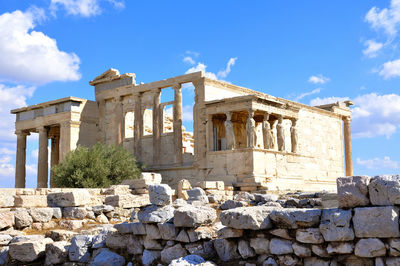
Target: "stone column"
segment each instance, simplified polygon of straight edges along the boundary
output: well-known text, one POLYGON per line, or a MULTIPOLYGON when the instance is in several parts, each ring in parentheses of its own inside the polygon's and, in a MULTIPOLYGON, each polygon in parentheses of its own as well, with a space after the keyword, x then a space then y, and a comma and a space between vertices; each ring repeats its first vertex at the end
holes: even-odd
POLYGON ((293 119, 291 120, 292 124, 290 129, 291 135, 291 151, 292 153, 296 153, 297 152, 298 142, 297 122, 297 119, 293 119))
POLYGON ((116 145, 118 145, 122 144, 124 131, 123 127, 124 115, 123 110, 122 97, 115 97, 114 100, 114 108, 115 106, 114 113, 114 120, 116 133, 116 137, 115 139, 116 145))
POLYGON ((140 161, 141 153, 141 139, 143 135, 143 120, 141 103, 141 99, 142 95, 139 93, 135 93, 134 96, 134 153, 137 160, 140 161))
POLYGON ((76 148, 78 144, 79 138, 80 126, 80 122, 78 121, 64 121, 60 123, 60 124, 59 157, 59 162, 63 161, 68 153, 76 148))
POLYGON ((256 124, 254 118, 254 110, 249 110, 248 113, 248 117, 246 125, 247 139, 247 147, 251 148, 255 148, 256 146, 257 141, 256 128, 256 124))
MULTIPOLYGON (((60 152, 59 145, 59 136, 53 136, 55 137, 51 138, 51 169, 56 165, 59 163, 59 150, 60 152)), ((55 183, 54 182, 54 175, 52 169, 50 172, 50 186, 51 188, 56 187, 55 183)))
POLYGON ((227 118, 224 124, 225 125, 225 129, 226 145, 227 150, 231 150, 235 148, 235 136, 234 131, 233 124, 231 120, 232 114, 232 112, 227 112, 226 114, 227 118))
POLYGON ((173 116, 173 123, 174 143, 174 147, 175 163, 178 164, 182 164, 183 162, 183 153, 182 132, 182 97, 181 86, 182 85, 178 84, 172 87, 174 90, 174 95, 173 116))
POLYGON ((15 188, 25 188, 26 180, 26 144, 27 136, 30 133, 26 132, 19 131, 15 133, 17 136, 17 147, 16 160, 15 181, 15 188))
POLYGON ((39 144, 38 161, 37 182, 37 187, 40 188, 47 188, 48 186, 48 129, 45 127, 40 127, 39 129, 38 127, 39 135, 39 144))
POLYGON ((351 118, 349 117, 345 117, 343 121, 344 121, 344 136, 345 156, 345 162, 346 172, 346 176, 352 176, 353 174, 353 168, 352 155, 351 136, 351 118))
POLYGON ((283 122, 283 117, 281 116, 279 116, 277 127, 277 136, 278 150, 281 151, 285 151, 285 136, 283 122))
POLYGON ((106 137, 105 118, 105 100, 103 99, 96 101, 98 102, 99 114, 99 140, 101 143, 105 143, 106 141, 106 137))
POLYGON ((160 119, 160 103, 161 89, 157 89, 152 93, 154 93, 153 98, 153 117, 152 115, 153 121, 153 163, 154 165, 158 165, 160 164, 161 144, 161 140, 160 119))

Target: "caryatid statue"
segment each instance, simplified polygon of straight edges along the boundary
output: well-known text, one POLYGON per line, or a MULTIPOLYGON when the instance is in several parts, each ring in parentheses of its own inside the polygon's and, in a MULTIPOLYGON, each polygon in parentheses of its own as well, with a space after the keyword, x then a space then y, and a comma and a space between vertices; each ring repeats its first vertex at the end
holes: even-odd
POLYGON ((247 139, 247 147, 253 148, 256 147, 257 140, 256 127, 256 123, 253 117, 254 116, 254 112, 253 110, 249 110, 248 113, 248 117, 246 125, 247 139))
POLYGON ((263 128, 263 135, 264 149, 273 149, 275 145, 275 139, 273 135, 273 131, 271 128, 271 126, 268 120, 269 120, 269 115, 268 113, 264 115, 263 125, 262 130, 263 128))
POLYGON ((291 135, 291 151, 294 153, 298 152, 297 151, 298 140, 297 125, 297 119, 292 119, 292 124, 290 129, 291 135))
POLYGON ((278 150, 281 151, 285 151, 285 136, 283 122, 283 117, 281 116, 279 116, 277 127, 277 134, 278 150))
POLYGON ((232 114, 231 112, 227 112, 226 114, 227 118, 225 122, 224 123, 225 127, 226 145, 227 150, 231 150, 235 148, 235 136, 234 131, 233 124, 231 121, 232 114))

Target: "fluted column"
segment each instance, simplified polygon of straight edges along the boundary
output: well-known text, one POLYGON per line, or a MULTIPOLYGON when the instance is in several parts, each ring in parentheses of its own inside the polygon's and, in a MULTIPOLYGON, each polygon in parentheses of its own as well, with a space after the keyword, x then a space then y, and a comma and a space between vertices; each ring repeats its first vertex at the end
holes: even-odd
POLYGON ((142 95, 139 93, 135 93, 134 96, 134 152, 136 159, 140 161, 141 153, 141 139, 143 135, 143 120, 141 103, 141 99, 142 95))
POLYGON ((26 180, 26 144, 27 136, 30 133, 26 132, 19 131, 15 133, 17 136, 17 147, 16 160, 15 181, 15 188, 25 188, 26 180))
POLYGON ((352 176, 353 174, 353 168, 352 155, 351 136, 351 118, 349 117, 345 117, 343 121, 344 121, 344 136, 345 156, 345 162, 346 172, 346 176, 352 176))
MULTIPOLYGON (((51 138, 51 169, 56 165, 59 163, 59 136, 53 136, 55 137, 51 138)), ((50 186, 51 188, 56 187, 56 184, 54 182, 54 174, 52 170, 50 172, 50 186)))
POLYGON ((160 118, 160 103, 161 89, 156 89, 153 93, 153 124, 153 164, 155 165, 160 165, 161 141, 160 118))
POLYGON ((182 131, 182 97, 181 86, 182 85, 178 84, 172 87, 174 90, 174 95, 173 116, 173 123, 174 143, 174 147, 175 163, 180 164, 182 164, 183 160, 183 156, 182 131))
POLYGON ((38 127, 39 135, 39 146, 38 161, 37 182, 37 187, 40 188, 47 188, 48 186, 48 133, 48 129, 45 127, 40 127, 39 129, 38 127))

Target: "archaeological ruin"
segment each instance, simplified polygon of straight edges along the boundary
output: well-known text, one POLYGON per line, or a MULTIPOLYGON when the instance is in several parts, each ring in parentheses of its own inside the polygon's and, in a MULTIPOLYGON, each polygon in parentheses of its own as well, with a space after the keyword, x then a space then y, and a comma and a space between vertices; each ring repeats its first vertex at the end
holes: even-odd
POLYGON ((49 183, 48 143, 51 138, 51 167, 59 163, 68 152, 81 145, 90 147, 97 142, 122 145, 134 154, 138 160, 146 165, 146 170, 163 174, 163 182, 175 188, 179 180, 186 179, 195 184, 200 181, 224 181, 226 185, 233 185, 243 191, 299 189, 307 191, 335 190, 337 176, 352 175, 352 161, 350 124, 351 120, 350 101, 335 103, 313 107, 241 87, 228 83, 207 78, 203 72, 192 73, 153 82, 136 84, 134 73, 120 74, 118 70, 110 69, 90 82, 95 90, 95 101, 73 97, 69 97, 13 110, 11 112, 16 115, 15 132, 17 136, 17 148, 15 188, 24 188, 26 175, 25 165, 27 136, 33 133, 39 133, 39 145, 37 183, 38 188, 54 187, 51 177, 49 183), (193 122, 193 134, 183 127, 182 90, 192 85, 194 89, 193 122), (172 88, 174 96, 172 101, 160 101, 163 90, 172 88), (165 111, 167 107, 172 107, 172 115, 165 111))

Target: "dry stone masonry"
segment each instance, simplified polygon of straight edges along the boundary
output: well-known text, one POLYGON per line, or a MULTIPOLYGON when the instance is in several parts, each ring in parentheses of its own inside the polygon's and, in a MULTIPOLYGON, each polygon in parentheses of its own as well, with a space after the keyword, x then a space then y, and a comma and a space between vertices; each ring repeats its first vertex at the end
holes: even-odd
POLYGON ((400 176, 388 175, 372 177, 362 176, 343 177, 337 180, 337 196, 327 193, 291 193, 283 195, 250 193, 230 190, 218 182, 201 182, 198 187, 192 187, 182 179, 178 190, 173 190, 167 185, 156 182, 162 178, 156 174, 144 173, 141 181, 135 181, 128 185, 113 186, 107 189, 14 189, 2 194, 0 214, 0 265, 173 265, 177 266, 200 265, 400 265, 400 242, 399 219, 400 176), (20 205, 22 201, 14 200, 29 195, 29 206, 20 205), (140 191, 148 193, 137 194, 133 184, 143 184, 140 191), (322 207, 327 203, 336 202, 336 206, 331 208, 322 207), (206 191, 217 191, 220 198, 206 191), (112 201, 113 205, 105 204, 112 201))

